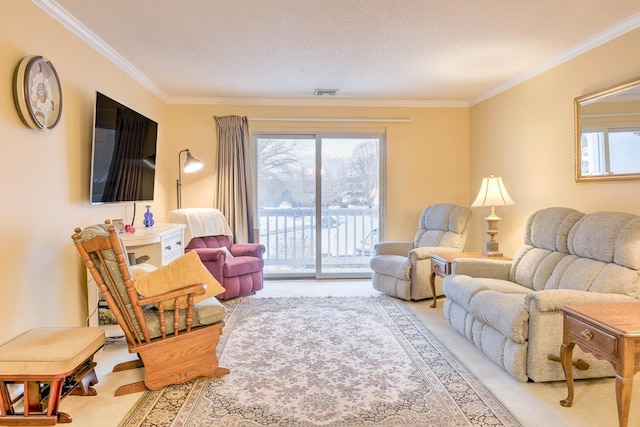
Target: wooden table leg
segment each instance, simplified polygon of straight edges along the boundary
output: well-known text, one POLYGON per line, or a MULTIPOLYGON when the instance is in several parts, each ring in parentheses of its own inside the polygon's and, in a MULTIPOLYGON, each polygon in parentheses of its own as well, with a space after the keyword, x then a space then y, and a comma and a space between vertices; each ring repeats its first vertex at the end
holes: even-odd
POLYGON ((435 308, 437 305, 437 298, 435 286, 435 279, 436 275, 435 272, 432 272, 430 278, 430 284, 432 295, 432 302, 430 306, 431 308, 435 308))
POLYGON ((627 427, 628 423, 631 400, 633 377, 624 377, 620 375, 616 375, 616 382, 615 384, 618 414, 619 424, 620 427, 627 427))
POLYGON ((565 407, 569 407, 572 406, 574 395, 574 385, 572 365, 572 355, 575 343, 571 342, 567 344, 568 343, 563 342, 561 346, 560 353, 561 362, 565 376, 568 390, 568 394, 566 398, 560 401, 560 404, 565 407))

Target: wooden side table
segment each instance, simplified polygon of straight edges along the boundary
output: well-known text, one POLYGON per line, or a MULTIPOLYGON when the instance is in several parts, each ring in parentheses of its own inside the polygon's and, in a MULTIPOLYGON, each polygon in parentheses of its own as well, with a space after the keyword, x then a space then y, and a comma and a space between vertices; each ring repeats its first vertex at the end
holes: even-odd
POLYGON ((454 260, 462 258, 490 259, 493 260, 511 260, 511 258, 502 256, 493 256, 491 257, 484 255, 480 252, 431 252, 431 270, 430 285, 433 297, 431 308, 435 308, 436 306, 437 299, 435 287, 435 277, 437 276, 443 278, 451 274, 452 264, 454 260))
POLYGON ((574 387, 572 365, 572 354, 575 344, 599 358, 609 361, 616 371, 616 380, 615 387, 617 403, 619 427, 627 427, 632 391, 633 377, 640 369, 640 303, 631 302, 629 303, 614 303, 583 305, 574 305, 563 307, 563 343, 561 347, 561 360, 567 383, 568 391, 568 396, 559 403, 563 406, 568 407, 572 406, 574 395, 574 387))

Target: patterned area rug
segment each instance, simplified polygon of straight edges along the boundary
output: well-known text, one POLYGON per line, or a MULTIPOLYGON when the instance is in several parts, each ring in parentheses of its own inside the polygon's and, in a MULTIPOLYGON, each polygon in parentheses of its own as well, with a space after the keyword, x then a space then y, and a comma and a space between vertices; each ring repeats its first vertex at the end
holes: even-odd
POLYGON ((302 298, 240 299, 227 302, 228 318, 219 348, 221 365, 230 369, 232 374, 217 379, 205 378, 145 394, 120 425, 124 427, 143 426, 240 426, 244 427, 275 426, 299 427, 308 426, 350 427, 355 426, 521 426, 518 422, 476 377, 449 352, 399 300, 386 297, 365 298, 302 298))

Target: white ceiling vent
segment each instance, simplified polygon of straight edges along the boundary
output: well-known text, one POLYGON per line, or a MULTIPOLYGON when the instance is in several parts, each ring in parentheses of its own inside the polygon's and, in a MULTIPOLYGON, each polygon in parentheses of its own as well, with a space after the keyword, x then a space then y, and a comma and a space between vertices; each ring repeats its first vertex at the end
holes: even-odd
POLYGON ((315 89, 314 94, 316 96, 334 96, 337 94, 338 90, 339 89, 315 89))

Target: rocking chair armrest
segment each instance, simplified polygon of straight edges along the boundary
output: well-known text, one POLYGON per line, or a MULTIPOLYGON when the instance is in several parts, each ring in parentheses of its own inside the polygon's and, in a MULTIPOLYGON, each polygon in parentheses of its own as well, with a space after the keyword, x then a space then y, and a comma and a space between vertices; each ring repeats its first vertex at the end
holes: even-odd
POLYGON ((164 293, 149 297, 147 297, 137 300, 137 305, 141 306, 149 304, 156 304, 168 300, 177 298, 191 294, 197 295, 201 295, 205 293, 208 285, 204 284, 196 284, 187 286, 164 293))

